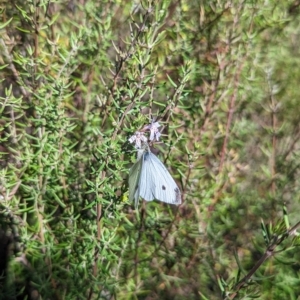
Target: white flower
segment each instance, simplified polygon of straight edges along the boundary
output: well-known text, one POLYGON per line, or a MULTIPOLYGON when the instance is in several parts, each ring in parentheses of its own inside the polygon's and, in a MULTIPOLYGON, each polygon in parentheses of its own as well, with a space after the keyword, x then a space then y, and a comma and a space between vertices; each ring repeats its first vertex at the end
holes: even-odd
POLYGON ((158 129, 158 128, 162 126, 157 122, 152 121, 152 123, 144 127, 146 129, 150 130, 150 136, 149 140, 152 141, 159 141, 159 139, 161 135, 161 134, 158 129))
POLYGON ((147 138, 145 137, 143 132, 138 132, 137 130, 134 135, 129 138, 128 141, 131 143, 135 143, 135 148, 137 149, 141 149, 143 145, 141 144, 146 144, 147 142, 147 138))

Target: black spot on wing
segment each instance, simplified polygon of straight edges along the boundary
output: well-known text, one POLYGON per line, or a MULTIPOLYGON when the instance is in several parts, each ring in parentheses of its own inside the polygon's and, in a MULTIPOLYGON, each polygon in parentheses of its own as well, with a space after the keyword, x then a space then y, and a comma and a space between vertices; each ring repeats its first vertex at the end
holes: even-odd
POLYGON ((162 190, 166 190, 166 188, 163 184, 162 186, 162 190))

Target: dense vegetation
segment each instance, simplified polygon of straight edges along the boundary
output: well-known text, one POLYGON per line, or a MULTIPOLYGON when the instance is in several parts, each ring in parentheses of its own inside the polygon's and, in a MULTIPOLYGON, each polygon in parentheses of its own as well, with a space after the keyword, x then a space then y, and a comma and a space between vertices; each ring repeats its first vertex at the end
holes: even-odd
POLYGON ((300 109, 300 1, 248 0, 119 1, 14 0, 1 2, 0 47, 0 159, 0 299, 251 299, 300 299, 300 259, 298 234, 300 183, 299 177, 300 135, 299 117, 300 109), (136 151, 127 139, 155 117, 159 118, 162 128, 162 142, 155 145, 159 156, 175 179, 183 193, 183 204, 178 207, 155 201, 147 203, 141 201, 137 211, 128 199, 128 171, 136 159, 136 151))

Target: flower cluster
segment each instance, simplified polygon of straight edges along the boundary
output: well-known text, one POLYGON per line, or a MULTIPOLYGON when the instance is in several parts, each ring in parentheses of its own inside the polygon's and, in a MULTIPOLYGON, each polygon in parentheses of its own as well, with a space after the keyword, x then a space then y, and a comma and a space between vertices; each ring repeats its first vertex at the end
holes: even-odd
POLYGON ((148 145, 148 140, 146 136, 145 135, 145 131, 150 131, 150 134, 149 141, 153 142, 154 141, 159 141, 161 134, 158 129, 161 125, 157 122, 152 121, 151 124, 146 125, 143 129, 143 131, 139 131, 135 132, 135 134, 128 139, 130 143, 135 143, 135 148, 138 149, 142 149, 144 145, 148 145))
POLYGON ((135 147, 136 149, 140 149, 142 148, 142 144, 148 143, 147 142, 147 138, 144 134, 144 132, 142 132, 136 131, 138 132, 134 132, 136 133, 128 139, 130 143, 135 143, 135 147))

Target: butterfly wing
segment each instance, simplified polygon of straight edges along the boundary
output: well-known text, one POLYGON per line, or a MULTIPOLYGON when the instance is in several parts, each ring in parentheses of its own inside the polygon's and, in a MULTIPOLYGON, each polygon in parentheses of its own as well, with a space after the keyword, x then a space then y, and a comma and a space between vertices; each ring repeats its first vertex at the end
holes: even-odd
POLYGON ((147 201, 152 201, 150 200, 156 199, 163 202, 177 205, 181 204, 181 194, 179 189, 177 185, 172 177, 166 168, 163 164, 155 155, 150 152, 145 152, 143 156, 143 163, 139 180, 139 195, 147 201))
POLYGON ((143 161, 143 165, 140 173, 139 184, 139 194, 143 199, 147 201, 151 201, 155 199, 153 186, 154 186, 155 182, 155 170, 152 165, 150 160, 151 160, 149 156, 152 152, 145 152, 143 155, 142 159, 143 161))
POLYGON ((129 200, 131 201, 135 200, 135 207, 137 207, 140 193, 139 190, 139 181, 141 173, 143 162, 143 156, 138 159, 138 160, 131 168, 129 174, 129 200))

